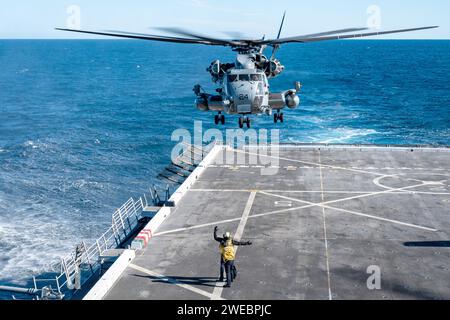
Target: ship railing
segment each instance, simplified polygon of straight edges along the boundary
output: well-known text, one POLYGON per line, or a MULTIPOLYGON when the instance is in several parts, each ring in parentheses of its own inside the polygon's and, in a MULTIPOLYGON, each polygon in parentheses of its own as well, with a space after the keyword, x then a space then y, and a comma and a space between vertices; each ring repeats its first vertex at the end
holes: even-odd
POLYGON ((209 152, 209 148, 207 149, 203 146, 200 147, 196 145, 183 142, 180 144, 185 147, 184 152, 178 156, 174 163, 181 163, 185 162, 186 159, 190 160, 191 164, 193 165, 197 165, 204 159, 205 155, 209 152))
POLYGON ((109 250, 117 248, 129 237, 138 225, 141 215, 145 208, 145 204, 142 197, 135 201, 132 197, 118 209, 113 213, 111 227, 100 237, 95 241, 88 248, 84 242, 80 245, 83 250, 81 254, 73 253, 61 259, 59 266, 58 275, 53 278, 43 277, 41 278, 33 277, 34 286, 36 290, 41 290, 45 287, 50 287, 55 289, 57 293, 63 294, 69 290, 80 289, 82 285, 94 275, 101 265, 101 257, 109 250))
MULTIPOLYGON (((74 252, 62 259, 57 265, 57 272, 54 265, 46 269, 54 271, 50 274, 58 274, 55 276, 47 276, 33 277, 34 289, 36 291, 42 292, 50 290, 53 296, 62 298, 68 294, 72 294, 95 275, 98 270, 102 270, 102 258, 108 250, 119 248, 124 244, 133 233, 139 224, 143 213, 149 206, 146 195, 136 200, 131 198, 113 213, 111 226, 107 231, 88 247, 83 241, 80 246, 84 250, 74 252)), ((187 149, 173 162, 179 162, 183 163, 186 159, 192 161, 192 165, 197 166, 208 152, 218 143, 214 142, 209 145, 200 147, 190 144, 184 144, 187 149)), ((166 190, 166 205, 170 195, 170 187, 168 186, 166 190)), ((153 192, 150 188, 150 196, 153 192)))

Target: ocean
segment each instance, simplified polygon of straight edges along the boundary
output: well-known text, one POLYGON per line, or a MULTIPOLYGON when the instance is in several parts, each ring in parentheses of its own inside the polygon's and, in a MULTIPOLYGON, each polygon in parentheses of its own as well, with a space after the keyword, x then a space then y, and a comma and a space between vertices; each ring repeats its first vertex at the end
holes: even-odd
MULTIPOLYGON (((194 120, 202 120, 205 129, 214 128, 213 114, 200 112, 194 108, 192 87, 198 83, 211 92, 214 88, 206 69, 214 59, 233 62, 234 54, 225 48, 115 40, 0 40, 0 284, 26 285, 33 272, 41 272, 49 262, 70 252, 80 240, 93 241, 109 227, 113 211, 131 196, 139 196, 155 183, 161 185, 155 177, 170 161, 170 154, 175 142, 170 141, 172 132, 180 128, 193 129, 194 120)), ((254 128, 281 129, 281 142, 318 143, 414 144, 450 146, 450 41, 349 41, 287 45, 281 48, 278 57, 286 67, 286 72, 270 82, 273 92, 292 88, 295 80, 303 82, 301 108, 285 112, 285 125, 275 125, 271 117, 254 117, 254 128)), ((229 117, 225 129, 237 128, 237 119, 229 117)))

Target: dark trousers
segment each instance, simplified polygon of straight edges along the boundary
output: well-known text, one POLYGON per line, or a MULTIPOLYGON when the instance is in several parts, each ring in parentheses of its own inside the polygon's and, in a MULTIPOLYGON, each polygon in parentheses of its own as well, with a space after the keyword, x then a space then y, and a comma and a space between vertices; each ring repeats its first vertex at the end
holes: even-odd
POLYGON ((227 261, 229 262, 225 262, 225 267, 227 278, 227 285, 230 286, 232 281, 234 280, 232 274, 232 268, 234 264, 234 261, 227 261))
POLYGON ((220 263, 220 279, 223 280, 224 278, 225 267, 225 263, 223 259, 224 258, 221 258, 220 263))

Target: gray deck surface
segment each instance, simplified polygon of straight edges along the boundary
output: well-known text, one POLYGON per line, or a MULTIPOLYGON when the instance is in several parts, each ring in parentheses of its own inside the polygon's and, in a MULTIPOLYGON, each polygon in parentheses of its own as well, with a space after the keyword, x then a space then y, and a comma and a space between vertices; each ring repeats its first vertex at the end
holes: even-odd
POLYGON ((281 149, 278 173, 272 176, 262 176, 260 166, 211 165, 187 194, 167 221, 160 228, 147 249, 140 252, 108 295, 106 299, 247 299, 251 300, 292 299, 450 299, 450 149, 412 151, 404 149, 357 149, 341 147, 297 147, 281 149), (238 279, 230 289, 222 289, 223 283, 216 283, 219 273, 219 260, 218 245, 212 237, 214 225, 220 226, 219 234, 229 231, 253 242, 253 247, 239 247, 237 254, 238 279), (381 273, 381 290, 368 290, 368 266, 379 266, 381 273))

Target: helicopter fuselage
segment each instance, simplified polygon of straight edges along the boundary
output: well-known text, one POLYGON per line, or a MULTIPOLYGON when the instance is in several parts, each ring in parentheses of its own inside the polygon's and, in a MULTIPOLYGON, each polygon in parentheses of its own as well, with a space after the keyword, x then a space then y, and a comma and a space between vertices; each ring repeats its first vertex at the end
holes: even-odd
POLYGON ((195 103, 197 108, 202 111, 218 112, 215 118, 215 124, 226 122, 223 114, 232 115, 240 115, 246 117, 239 119, 240 128, 245 122, 250 128, 250 120, 247 116, 261 114, 272 115, 275 111, 274 118, 275 122, 284 121, 284 117, 281 110, 287 107, 291 109, 296 109, 300 103, 300 99, 298 93, 300 90, 300 83, 295 83, 295 89, 291 89, 277 93, 271 93, 270 88, 269 79, 276 77, 285 69, 277 59, 268 59, 260 52, 252 53, 238 54, 235 63, 222 64, 219 60, 214 61, 208 69, 212 76, 212 81, 220 86, 216 95, 206 94, 199 85, 195 86, 194 91, 197 96, 195 103))

